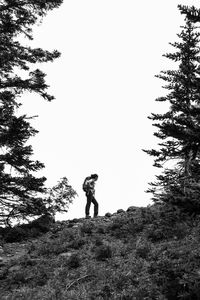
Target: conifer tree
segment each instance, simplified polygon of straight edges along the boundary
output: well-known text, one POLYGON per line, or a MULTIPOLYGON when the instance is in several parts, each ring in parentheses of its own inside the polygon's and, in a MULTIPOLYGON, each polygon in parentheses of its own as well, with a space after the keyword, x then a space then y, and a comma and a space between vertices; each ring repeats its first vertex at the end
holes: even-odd
POLYGON ((2 0, 0 3, 0 224, 9 224, 10 220, 18 218, 26 219, 28 217, 42 214, 46 209, 45 203, 39 195, 45 191, 44 184, 46 178, 42 177, 35 177, 34 173, 44 167, 43 163, 30 159, 33 152, 32 146, 27 143, 29 138, 38 132, 30 124, 31 117, 25 115, 17 116, 16 111, 20 105, 20 96, 25 92, 33 92, 38 94, 47 101, 51 101, 54 98, 46 92, 48 87, 45 81, 45 74, 39 69, 34 69, 34 63, 54 61, 60 54, 57 50, 51 52, 38 48, 32 48, 19 42, 18 36, 24 36, 28 41, 33 39, 32 27, 40 22, 47 12, 61 5, 62 0, 2 0), (23 73, 23 77, 19 76, 23 73))
POLYGON ((178 42, 169 44, 175 49, 172 53, 167 53, 164 56, 174 62, 175 70, 162 71, 157 77, 163 80, 167 83, 164 87, 167 91, 166 95, 155 100, 158 101, 166 101, 169 105, 169 110, 163 114, 154 114, 153 112, 149 118, 153 121, 153 125, 159 129, 153 134, 160 139, 159 149, 143 150, 154 157, 154 166, 165 169, 162 174, 157 176, 157 181, 149 184, 152 185, 147 192, 153 192, 153 201, 160 202, 169 203, 180 207, 187 211, 194 212, 200 212, 200 57, 199 48, 200 37, 199 28, 195 23, 200 22, 200 11, 193 7, 188 7, 179 5, 179 10, 185 17, 185 21, 184 26, 181 26, 181 32, 177 35, 179 39, 178 42))

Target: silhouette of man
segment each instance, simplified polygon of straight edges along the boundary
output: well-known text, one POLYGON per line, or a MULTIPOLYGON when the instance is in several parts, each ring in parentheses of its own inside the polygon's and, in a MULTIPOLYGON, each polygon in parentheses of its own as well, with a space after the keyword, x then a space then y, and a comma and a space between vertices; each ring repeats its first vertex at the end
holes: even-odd
POLYGON ((87 199, 87 201, 85 209, 85 214, 86 218, 90 218, 90 208, 92 202, 94 205, 94 217, 97 217, 98 215, 98 203, 95 198, 95 184, 98 178, 98 176, 97 174, 93 174, 90 176, 85 178, 85 180, 83 186, 83 190, 85 191, 87 199))

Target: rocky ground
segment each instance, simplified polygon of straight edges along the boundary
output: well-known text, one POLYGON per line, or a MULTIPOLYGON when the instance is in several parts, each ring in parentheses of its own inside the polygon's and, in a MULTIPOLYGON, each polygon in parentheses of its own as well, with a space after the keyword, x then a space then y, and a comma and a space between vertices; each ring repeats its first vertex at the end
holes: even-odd
MULTIPOLYGON (((41 233, 33 238, 28 238, 19 242, 5 242, 1 244, 0 253, 0 300, 142 300, 200 300, 200 251, 199 246, 200 216, 193 217, 183 214, 171 207, 157 205, 145 208, 131 207, 126 211, 119 209, 116 213, 89 219, 82 218, 53 223, 45 233, 41 233)), ((14 237, 10 234, 9 238, 14 237)))
MULTIPOLYGON (((0 278, 4 275, 4 271, 9 265, 9 271, 17 270, 19 269, 18 264, 21 258, 22 258, 29 254, 30 247, 34 242, 34 238, 33 240, 24 242, 10 243, 1 243, 0 250, 0 278)), ((105 216, 101 216, 94 218, 87 219, 83 218, 64 221, 60 222, 55 222, 57 223, 51 227, 50 233, 46 234, 51 238, 54 234, 54 233, 62 230, 65 228, 78 229, 84 224, 88 222, 98 224, 105 225, 111 222, 121 214, 123 214, 126 212, 122 209, 118 209, 116 213, 113 214, 109 213, 105 214, 105 216)), ((132 206, 127 209, 127 212, 135 212, 140 208, 132 206)), ((61 256, 65 257, 69 257, 73 253, 62 253, 61 256)))

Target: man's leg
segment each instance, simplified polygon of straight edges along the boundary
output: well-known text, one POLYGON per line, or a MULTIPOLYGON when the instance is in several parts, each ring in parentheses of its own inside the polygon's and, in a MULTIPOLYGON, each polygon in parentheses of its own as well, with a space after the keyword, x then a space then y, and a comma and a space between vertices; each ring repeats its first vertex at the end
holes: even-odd
POLYGON ((87 201, 85 208, 85 213, 86 217, 89 217, 89 214, 91 213, 89 213, 92 200, 92 196, 91 192, 88 192, 86 193, 87 201))
POLYGON ((94 197, 92 197, 92 201, 91 201, 94 205, 94 217, 97 217, 98 215, 98 203, 94 197))

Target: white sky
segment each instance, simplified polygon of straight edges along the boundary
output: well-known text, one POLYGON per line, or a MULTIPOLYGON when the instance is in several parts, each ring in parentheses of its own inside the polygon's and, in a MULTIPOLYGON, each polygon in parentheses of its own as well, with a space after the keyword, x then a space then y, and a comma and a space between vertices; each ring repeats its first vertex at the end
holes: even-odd
MULTIPOLYGON (((41 25, 34 30, 34 37, 33 46, 39 47, 50 50, 57 49, 62 53, 62 57, 51 63, 43 64, 38 67, 47 73, 47 81, 50 86, 49 91, 57 99, 53 102, 49 103, 34 95, 24 95, 24 111, 31 115, 40 115, 33 123, 34 127, 39 130, 39 134, 31 141, 37 159, 44 163, 46 167, 37 175, 43 175, 47 177, 47 186, 54 186, 61 177, 66 176, 78 195, 69 209, 69 213, 58 216, 59 219, 70 219, 76 217, 84 217, 84 212, 86 200, 82 187, 83 179, 92 173, 96 173, 100 176, 96 186, 96 198, 99 203, 99 214, 104 215, 107 211, 112 213, 121 208, 125 210, 131 205, 140 206, 145 206, 151 203, 151 195, 144 192, 148 187, 148 182, 154 181, 157 170, 152 165, 154 160, 141 150, 154 148, 159 141, 153 137, 154 128, 151 121, 147 119, 151 112, 164 112, 165 108, 163 103, 154 102, 156 98, 164 95, 165 91, 162 87, 163 82, 153 76, 165 69, 171 69, 170 62, 161 55, 172 50, 168 43, 177 41, 176 34, 180 32, 180 27, 183 23, 183 18, 177 8, 177 4, 194 5, 199 8, 199 1, 155 0, 150 1, 118 0, 64 0, 64 4, 60 8, 49 13, 41 25)), ((91 216, 93 213, 93 206, 91 206, 91 216)))

